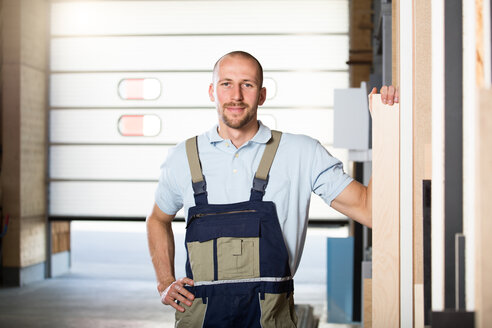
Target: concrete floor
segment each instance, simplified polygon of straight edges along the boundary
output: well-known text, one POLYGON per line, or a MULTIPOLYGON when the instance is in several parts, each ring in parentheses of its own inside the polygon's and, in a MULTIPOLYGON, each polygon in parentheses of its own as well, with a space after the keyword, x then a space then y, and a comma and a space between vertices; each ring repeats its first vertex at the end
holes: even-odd
MULTIPOLYGON (((0 327, 65 327, 69 328, 102 327, 173 327, 174 312, 171 308, 160 304, 153 271, 147 249, 144 224, 135 222, 121 223, 87 222, 73 222, 72 227, 72 266, 70 272, 61 276, 18 288, 0 288, 0 327)), ((295 299, 297 304, 311 304, 314 308, 314 312, 320 319, 320 328, 333 328, 356 327, 358 326, 326 324, 326 236, 346 236, 346 227, 333 229, 318 229, 309 231, 302 262, 295 278, 295 299)), ((183 225, 178 223, 174 226, 176 237, 177 276, 183 276, 184 261, 177 259, 182 258, 184 248, 179 247, 183 241, 183 225)))

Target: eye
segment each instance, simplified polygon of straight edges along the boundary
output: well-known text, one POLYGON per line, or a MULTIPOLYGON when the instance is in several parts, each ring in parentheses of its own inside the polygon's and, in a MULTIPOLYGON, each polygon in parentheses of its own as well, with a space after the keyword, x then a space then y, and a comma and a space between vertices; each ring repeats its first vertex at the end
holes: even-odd
POLYGON ((223 82, 221 83, 220 84, 220 85, 226 87, 228 87, 232 84, 229 82, 223 82))
POLYGON ((250 88, 254 87, 254 85, 250 83, 244 83, 243 85, 245 86, 243 87, 250 88))

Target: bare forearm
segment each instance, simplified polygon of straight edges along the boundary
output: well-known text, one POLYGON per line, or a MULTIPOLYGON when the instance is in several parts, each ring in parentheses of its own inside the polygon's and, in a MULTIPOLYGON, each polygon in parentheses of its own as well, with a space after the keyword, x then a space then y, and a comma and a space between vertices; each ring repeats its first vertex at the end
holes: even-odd
POLYGON ((149 248, 152 261, 156 274, 158 285, 158 289, 160 293, 175 280, 174 263, 175 250, 174 243, 174 239, 171 222, 161 222, 152 215, 147 218, 147 229, 149 248))

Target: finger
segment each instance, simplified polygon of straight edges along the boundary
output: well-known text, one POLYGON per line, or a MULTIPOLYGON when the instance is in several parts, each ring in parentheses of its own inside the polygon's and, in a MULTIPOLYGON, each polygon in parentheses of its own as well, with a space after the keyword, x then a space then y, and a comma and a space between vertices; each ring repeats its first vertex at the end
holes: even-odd
POLYGON ((380 89, 382 103, 385 104, 387 103, 387 98, 388 88, 385 84, 381 89, 381 91, 380 89))
POLYGON ((387 102, 389 105, 393 105, 394 99, 395 89, 392 85, 388 87, 387 102))
POLYGON ((194 281, 192 279, 185 277, 182 278, 177 281, 180 282, 184 285, 185 284, 192 286, 194 286, 194 281))
MULTIPOLYGON (((177 282, 174 286, 174 291, 172 291, 178 295, 183 295, 186 299, 186 301, 194 301, 194 295, 181 285, 178 283, 177 282)), ((184 298, 182 299, 176 298, 179 299, 180 301, 184 301, 185 300, 184 298)), ((191 302, 190 303, 190 304, 186 303, 191 306, 191 302)))
MULTIPOLYGON (((176 301, 177 299, 179 300, 178 294, 173 294, 172 290, 171 292, 170 290, 161 300, 163 304, 168 305, 169 305, 177 310, 181 312, 183 312, 185 311, 184 307, 180 306, 176 301)), ((183 298, 182 296, 179 297, 183 298)), ((191 306, 191 302, 190 305, 188 306, 191 306)))
POLYGON ((372 114, 372 98, 373 94, 376 94, 377 93, 377 89, 378 88, 374 87, 371 92, 368 96, 369 100, 369 110, 372 114))
POLYGON ((399 92, 398 88, 395 88, 395 92, 394 101, 395 103, 399 103, 399 92))
POLYGON ((173 300, 167 304, 169 305, 177 310, 181 312, 185 312, 185 308, 181 306, 173 300))
MULTIPOLYGON (((188 305, 186 306, 191 306, 193 301, 193 300, 189 298, 189 296, 187 297, 180 293, 176 292, 171 296, 173 296, 175 300, 180 302, 181 303, 188 305)), ((188 294, 190 295, 194 297, 192 294, 188 294)))

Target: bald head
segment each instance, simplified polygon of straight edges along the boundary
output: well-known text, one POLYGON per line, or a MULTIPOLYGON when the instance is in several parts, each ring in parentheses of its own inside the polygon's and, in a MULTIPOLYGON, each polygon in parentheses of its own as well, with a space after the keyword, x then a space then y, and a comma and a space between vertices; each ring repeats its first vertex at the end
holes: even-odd
POLYGON ((214 66, 213 73, 214 81, 221 62, 225 59, 231 57, 236 57, 250 60, 254 63, 257 68, 259 80, 259 86, 262 87, 263 77, 263 69, 260 63, 255 57, 248 53, 243 51, 235 51, 228 53, 223 56, 216 62, 214 66))

